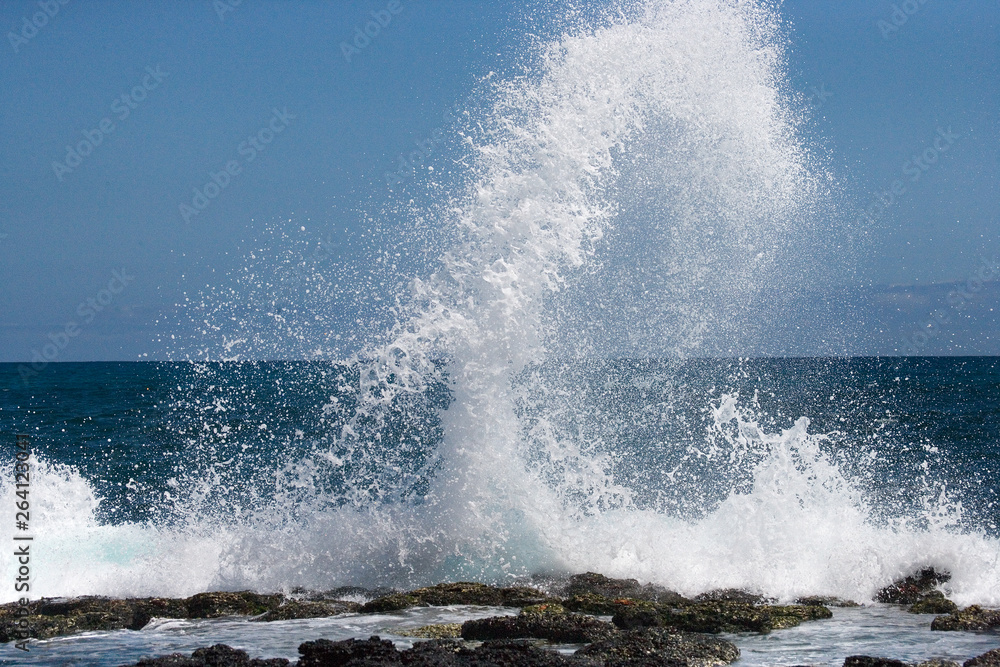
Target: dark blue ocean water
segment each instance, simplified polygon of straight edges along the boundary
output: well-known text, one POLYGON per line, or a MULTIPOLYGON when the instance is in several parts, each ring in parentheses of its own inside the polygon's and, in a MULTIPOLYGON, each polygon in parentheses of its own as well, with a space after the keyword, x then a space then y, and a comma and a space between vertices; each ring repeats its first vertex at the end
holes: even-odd
MULTIPOLYGON (((763 429, 777 432, 804 415, 810 419, 809 432, 829 435, 824 445, 846 475, 867 492, 877 507, 903 508, 930 485, 943 484, 965 507, 964 521, 995 533, 1000 461, 1000 362, 995 358, 772 359, 663 361, 631 360, 555 363, 526 372, 535 374, 533 392, 541 385, 568 400, 525 398, 519 411, 526 430, 543 414, 613 456, 612 474, 635 489, 637 505, 695 516, 732 491, 750 483, 748 464, 723 469, 690 453, 705 444, 711 408, 725 394, 737 394, 763 429)), ((196 363, 55 363, 25 383, 14 364, 0 364, 0 429, 4 449, 12 456, 15 433, 31 434, 36 452, 50 462, 73 465, 100 497, 99 520, 111 523, 169 519, 173 482, 196 469, 214 470, 228 504, 261 502, 273 487, 273 471, 320 446, 345 456, 345 445, 338 441, 339 428, 351 418, 357 394, 357 369, 329 362, 196 363)), ((401 495, 419 496, 421 475, 433 474, 433 454, 441 435, 440 413, 449 405, 449 388, 440 385, 419 401, 396 405, 388 421, 368 425, 365 460, 348 461, 326 480, 332 493, 363 490, 372 500, 401 495)))

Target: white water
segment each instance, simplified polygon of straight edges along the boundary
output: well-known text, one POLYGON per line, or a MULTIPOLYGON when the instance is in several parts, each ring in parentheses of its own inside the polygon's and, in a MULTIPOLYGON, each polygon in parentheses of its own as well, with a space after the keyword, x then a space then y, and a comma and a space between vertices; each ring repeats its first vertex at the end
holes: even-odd
MULTIPOLYGON (((735 467, 754 453, 753 491, 733 494, 703 517, 687 521, 632 504, 632 492, 608 473, 613 455, 550 419, 527 431, 518 411, 527 402, 544 413, 551 387, 523 379, 522 372, 555 356, 599 356, 627 339, 630 349, 684 356, 697 348, 708 330, 737 331, 753 326, 744 307, 757 291, 779 279, 822 191, 823 177, 800 142, 795 103, 784 89, 783 44, 777 18, 764 2, 670 2, 651 0, 624 17, 567 35, 543 49, 530 76, 500 85, 483 131, 469 136, 474 160, 467 186, 437 212, 458 239, 429 273, 413 281, 394 328, 362 353, 361 406, 354 421, 335 436, 340 450, 290 463, 277 473, 278 500, 224 520, 193 500, 183 500, 184 525, 99 526, 93 515, 98 499, 75 471, 40 463, 35 479, 34 595, 184 595, 215 588, 274 590, 294 586, 411 585, 463 578, 498 580, 543 571, 594 571, 659 583, 688 594, 723 586, 748 588, 785 599, 801 594, 831 594, 865 601, 890 580, 930 564, 954 573, 947 592, 958 603, 1000 604, 997 540, 956 529, 957 511, 946 501, 928 504, 929 526, 883 522, 823 452, 804 419, 781 433, 766 433, 729 397, 715 404, 715 432, 705 440, 703 456, 729 457, 735 467), (445 377, 453 393, 428 493, 423 499, 333 508, 316 486, 321 469, 369 456, 364 419, 379 420, 396 401, 419 396, 429 381, 445 377), (647 238, 646 267, 659 280, 647 290, 616 281, 613 240, 647 238), (642 198, 654 223, 624 215, 630 197, 642 198), (446 357, 446 376, 433 363, 446 357)), ((212 477, 196 470, 182 485, 198 486, 212 477)), ((12 581, 15 565, 5 550, 0 567, 12 581)), ((12 489, 4 487, 3 506, 13 506, 12 489)))

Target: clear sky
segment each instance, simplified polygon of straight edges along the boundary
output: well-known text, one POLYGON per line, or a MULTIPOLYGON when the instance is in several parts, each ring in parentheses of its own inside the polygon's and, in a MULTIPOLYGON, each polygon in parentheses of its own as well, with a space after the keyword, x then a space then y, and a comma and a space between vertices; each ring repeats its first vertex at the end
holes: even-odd
MULTIPOLYGON (((380 252, 406 188, 386 183, 403 156, 448 131, 447 110, 465 102, 483 78, 518 73, 534 36, 557 34, 565 3, 465 0, 336 1, 182 0, 135 2, 103 0, 4 0, 0 5, 0 110, 0 361, 26 361, 54 337, 62 342, 57 361, 162 358, 170 352, 170 339, 200 335, 188 311, 177 305, 228 284, 258 255, 326 240, 324 260, 362 268, 380 252), (362 48, 344 49, 374 14, 386 24, 362 48), (70 321, 81 326, 68 342, 58 336, 70 321)), ((788 33, 788 86, 810 100, 814 115, 803 131, 835 171, 843 192, 843 210, 858 212, 886 190, 892 202, 873 211, 867 241, 847 253, 828 298, 857 298, 863 311, 885 286, 925 286, 969 279, 983 262, 1000 254, 1000 3, 993 0, 788 0, 779 6, 788 33), (912 162, 937 143, 933 164, 912 162)), ((963 320, 952 333, 969 330, 965 345, 926 348, 925 353, 997 353, 996 340, 987 340, 995 319, 963 320)), ((892 353, 900 331, 886 331, 884 336, 860 335, 842 353, 892 353)), ((378 286, 359 280, 351 306, 377 308, 378 286)), ((442 158, 439 151, 401 179, 417 182, 442 158)), ((980 308, 998 293, 984 287, 980 308)), ((608 5, 580 2, 585 12, 608 5)))

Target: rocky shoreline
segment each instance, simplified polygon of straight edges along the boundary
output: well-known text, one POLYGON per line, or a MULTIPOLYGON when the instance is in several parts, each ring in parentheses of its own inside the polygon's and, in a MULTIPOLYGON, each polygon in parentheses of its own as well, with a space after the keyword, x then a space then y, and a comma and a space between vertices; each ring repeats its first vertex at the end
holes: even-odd
MULTIPOLYGON (((497 616, 452 624, 430 625, 398 633, 424 640, 403 651, 379 637, 338 641, 319 639, 300 644, 297 664, 283 658, 252 659, 244 652, 222 644, 196 650, 190 655, 177 654, 142 660, 135 667, 277 667, 294 664, 300 667, 399 665, 431 666, 546 665, 714 667, 728 664, 740 658, 737 646, 714 635, 721 633, 766 633, 832 617, 831 606, 859 606, 853 601, 810 596, 788 606, 745 591, 719 589, 690 599, 658 586, 586 573, 559 580, 538 581, 538 586, 500 587, 468 582, 448 583, 404 592, 345 588, 322 592, 295 590, 286 595, 248 592, 210 592, 181 599, 163 598, 116 599, 96 597, 42 600, 22 605, 0 605, 0 642, 29 637, 44 639, 89 631, 139 630, 154 618, 199 619, 244 616, 254 623, 340 615, 389 613, 414 607, 469 605, 521 608, 517 616, 497 616), (572 655, 552 650, 553 645, 581 646, 572 655), (367 599, 361 604, 344 598, 367 599)), ((982 632, 1000 627, 1000 611, 972 606, 961 610, 938 589, 949 577, 928 567, 884 588, 875 596, 878 602, 904 606, 913 614, 937 614, 930 625, 932 630, 982 632)), ((904 667, 906 663, 886 657, 850 656, 843 667, 904 667)), ((1000 667, 1000 648, 965 661, 964 667, 1000 667)), ((958 663, 931 660, 919 667, 957 667, 958 663)))

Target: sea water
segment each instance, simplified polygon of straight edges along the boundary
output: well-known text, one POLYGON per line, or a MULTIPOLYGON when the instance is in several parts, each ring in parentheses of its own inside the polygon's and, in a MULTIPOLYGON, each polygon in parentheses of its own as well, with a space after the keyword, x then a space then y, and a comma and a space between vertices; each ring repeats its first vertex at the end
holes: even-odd
MULTIPOLYGON (((769 3, 649 0, 608 15, 568 21, 564 32, 531 45, 521 77, 489 82, 489 101, 457 132, 464 171, 441 180, 398 229, 432 229, 441 249, 398 285, 385 312, 349 353, 310 338, 322 324, 352 317, 323 307, 392 280, 350 282, 332 266, 308 265, 296 290, 257 300, 275 286, 256 269, 243 273, 257 308, 241 303, 239 291, 206 292, 191 319, 204 323, 198 353, 167 349, 174 363, 7 365, 0 367, 0 427, 10 443, 0 502, 13 509, 13 435, 31 434, 32 595, 182 596, 215 589, 274 591, 347 585, 408 587, 466 578, 499 583, 588 570, 654 582, 688 595, 719 587, 741 587, 785 600, 806 594, 836 595, 864 602, 891 580, 927 565, 952 573, 945 592, 959 604, 1000 604, 996 498, 998 368, 992 359, 739 359, 741 348, 772 335, 794 313, 760 309, 777 292, 790 312, 802 283, 823 278, 816 255, 838 234, 835 184, 803 136, 803 104, 787 87, 781 20, 769 3), (241 335, 220 336, 235 321, 241 335)), ((129 641, 145 632, 49 641, 46 646, 129 641)), ((860 622, 910 624, 911 620, 861 611, 860 622)), ((15 561, 2 549, 0 570, 13 583, 15 561)), ((8 521, 0 530, 8 544, 18 529, 8 521)))

